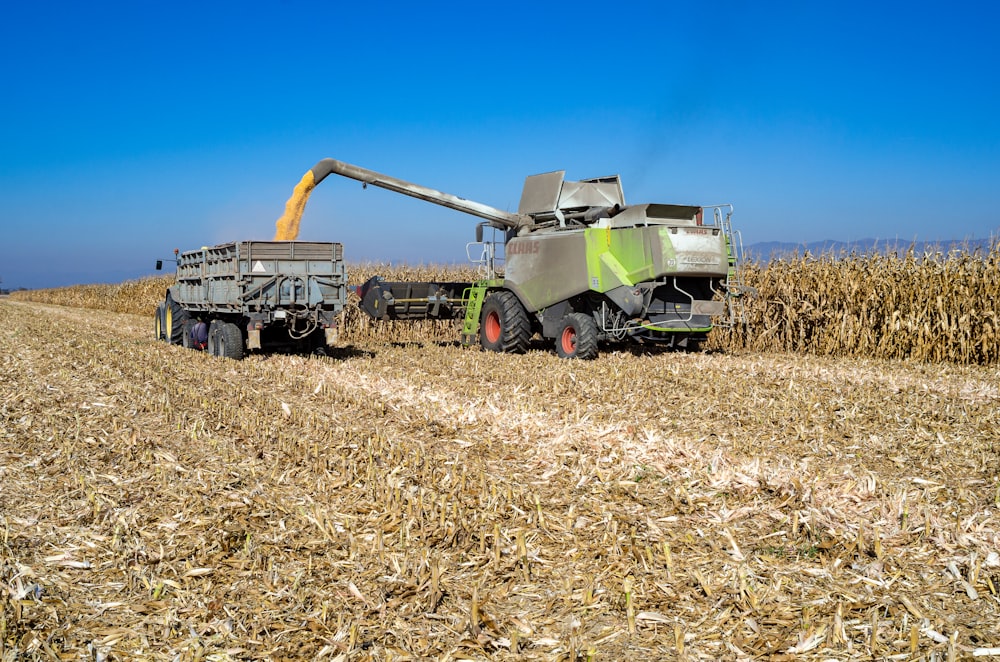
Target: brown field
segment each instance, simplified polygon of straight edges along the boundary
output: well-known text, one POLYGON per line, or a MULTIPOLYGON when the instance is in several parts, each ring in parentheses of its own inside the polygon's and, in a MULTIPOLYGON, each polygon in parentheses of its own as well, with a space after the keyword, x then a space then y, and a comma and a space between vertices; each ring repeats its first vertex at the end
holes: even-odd
POLYGON ((457 346, 454 325, 382 326, 347 317, 344 348, 331 357, 254 356, 236 363, 153 341, 150 314, 169 279, 53 291, 43 296, 77 308, 0 300, 0 659, 320 659, 347 660, 485 659, 591 660, 714 659, 963 659, 1000 647, 1000 370, 997 366, 997 249, 977 262, 953 255, 924 261, 870 257, 846 265, 823 259, 752 269, 747 278, 762 294, 747 306, 751 326, 718 335, 714 351, 692 355, 638 349, 605 352, 593 362, 560 361, 546 345, 519 357, 457 346), (880 271, 885 288, 864 290, 865 269, 880 271))

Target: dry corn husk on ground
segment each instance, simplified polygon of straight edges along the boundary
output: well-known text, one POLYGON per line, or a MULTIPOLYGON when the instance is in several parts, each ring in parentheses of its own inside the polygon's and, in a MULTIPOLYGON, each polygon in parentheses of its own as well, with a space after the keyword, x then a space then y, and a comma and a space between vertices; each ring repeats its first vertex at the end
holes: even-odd
POLYGON ((256 356, 234 363, 153 341, 149 316, 0 300, 0 659, 641 660, 792 659, 964 659, 1000 647, 1000 479, 1000 371, 993 365, 840 358, 757 352, 686 354, 633 351, 606 352, 594 362, 561 361, 546 347, 522 356, 500 355, 443 342, 408 343, 361 337, 332 357, 256 356))

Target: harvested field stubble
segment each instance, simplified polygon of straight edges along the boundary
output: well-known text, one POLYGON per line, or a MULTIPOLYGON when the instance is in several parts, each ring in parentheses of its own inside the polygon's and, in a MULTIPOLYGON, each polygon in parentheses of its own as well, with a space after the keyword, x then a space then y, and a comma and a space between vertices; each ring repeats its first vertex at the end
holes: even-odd
POLYGON ((999 376, 997 368, 768 355, 605 354, 593 362, 563 362, 547 351, 512 357, 445 345, 389 347, 375 342, 326 358, 274 356, 227 362, 150 340, 148 318, 0 301, 0 486, 0 658, 108 656, 119 659, 321 658, 347 660, 430 659, 849 659, 919 655, 929 659, 957 659, 1000 645, 999 376))

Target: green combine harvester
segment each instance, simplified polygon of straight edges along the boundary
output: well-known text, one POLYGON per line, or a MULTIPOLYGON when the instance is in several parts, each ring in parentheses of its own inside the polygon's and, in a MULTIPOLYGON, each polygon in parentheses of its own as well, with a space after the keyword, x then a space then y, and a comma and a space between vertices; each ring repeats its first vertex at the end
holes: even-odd
POLYGON ((741 238, 732 228, 732 205, 625 204, 619 176, 567 182, 563 170, 526 177, 517 214, 511 213, 336 160, 324 158, 304 175, 278 224, 278 235, 272 242, 234 242, 178 255, 178 284, 170 288, 154 317, 155 337, 235 359, 255 350, 319 351, 337 342, 337 319, 345 303, 346 276, 340 243, 294 241, 309 192, 329 174, 336 174, 477 216, 476 239, 466 247, 470 260, 477 264, 483 278, 473 282, 387 282, 376 275, 357 289, 362 310, 375 319, 394 320, 449 319, 462 320, 461 342, 499 352, 524 353, 535 334, 552 340, 560 357, 594 359, 602 343, 629 341, 654 342, 681 349, 696 350, 714 326, 729 325, 743 319, 742 296, 747 290, 740 278, 741 238))
POLYGON ((561 357, 588 359, 596 357, 602 343, 631 340, 652 341, 690 350, 698 348, 714 325, 729 325, 742 318, 741 296, 746 290, 740 279, 741 238, 732 228, 732 205, 697 206, 666 204, 626 205, 619 176, 567 182, 563 170, 526 177, 517 214, 326 158, 310 170, 315 185, 333 173, 483 218, 469 247, 470 259, 478 264, 484 277, 476 282, 387 282, 376 276, 358 288, 362 309, 373 318, 390 320, 463 319, 462 340, 466 344, 477 342, 490 351, 522 353, 535 333, 552 340, 561 357), (485 228, 493 229, 491 241, 483 241, 485 228))

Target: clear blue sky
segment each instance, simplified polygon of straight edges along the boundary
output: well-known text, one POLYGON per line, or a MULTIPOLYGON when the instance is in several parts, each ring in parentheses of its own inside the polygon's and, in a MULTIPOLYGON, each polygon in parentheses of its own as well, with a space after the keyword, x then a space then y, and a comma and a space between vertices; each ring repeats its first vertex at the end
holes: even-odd
MULTIPOLYGON (((929 239, 982 238, 1000 232, 1000 6, 994 3, 508 2, 403 3, 272 1, 262 2, 7 2, 0 18, 0 275, 3 287, 43 287, 122 280, 151 273, 154 260, 207 244, 270 237, 297 180, 320 158, 333 157, 502 208, 516 209, 524 176, 564 168, 569 179, 621 174, 627 202, 733 203, 746 242, 877 238, 929 239)), ((463 262, 475 221, 461 214, 333 176, 315 189, 302 223, 301 239, 343 241, 349 261, 463 262)))

